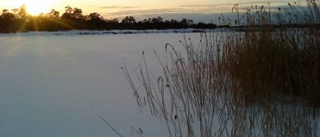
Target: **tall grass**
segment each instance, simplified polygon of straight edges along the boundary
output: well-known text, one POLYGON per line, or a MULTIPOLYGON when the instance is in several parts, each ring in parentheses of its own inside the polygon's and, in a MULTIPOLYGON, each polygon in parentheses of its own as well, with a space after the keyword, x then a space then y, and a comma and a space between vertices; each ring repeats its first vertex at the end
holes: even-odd
MULTIPOLYGON (((185 39, 180 43, 185 47, 185 51, 177 51, 171 44, 166 44, 165 48, 168 61, 162 61, 155 51, 163 71, 161 76, 154 78, 146 61, 140 71, 138 76, 140 84, 135 84, 127 68, 122 68, 132 88, 138 104, 141 108, 148 107, 152 114, 162 119, 166 122, 170 136, 186 136, 190 137, 197 136, 205 137, 218 136, 281 136, 317 136, 320 101, 320 66, 319 62, 320 52, 319 8, 315 0, 306 0, 307 6, 303 7, 295 3, 289 4, 287 10, 280 9, 276 12, 270 10, 270 7, 252 7, 242 16, 235 21, 241 28, 225 30, 201 34, 201 39, 198 45, 193 44, 191 40, 185 39)), ((238 4, 233 8, 239 14, 238 4)))

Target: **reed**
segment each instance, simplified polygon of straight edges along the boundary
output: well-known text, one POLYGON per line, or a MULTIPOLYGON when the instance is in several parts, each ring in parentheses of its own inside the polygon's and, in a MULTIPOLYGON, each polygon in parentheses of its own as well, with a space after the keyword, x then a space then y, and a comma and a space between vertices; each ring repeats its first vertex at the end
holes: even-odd
POLYGON ((319 62, 320 52, 319 8, 315 0, 306 0, 306 8, 295 3, 289 4, 287 10, 280 9, 276 12, 271 11, 269 7, 262 7, 251 6, 241 18, 237 4, 233 9, 239 15, 235 22, 240 27, 201 34, 200 44, 193 44, 190 39, 186 38, 180 43, 185 47, 185 51, 178 51, 170 44, 165 45, 167 61, 162 61, 155 51, 163 71, 161 76, 154 78, 146 60, 140 70, 138 77, 140 84, 135 83, 126 67, 123 70, 133 90, 137 102, 141 108, 148 107, 152 114, 166 122, 170 136, 199 136, 203 137, 222 136, 240 137, 245 136, 316 136, 318 128, 320 90, 320 66, 319 62))

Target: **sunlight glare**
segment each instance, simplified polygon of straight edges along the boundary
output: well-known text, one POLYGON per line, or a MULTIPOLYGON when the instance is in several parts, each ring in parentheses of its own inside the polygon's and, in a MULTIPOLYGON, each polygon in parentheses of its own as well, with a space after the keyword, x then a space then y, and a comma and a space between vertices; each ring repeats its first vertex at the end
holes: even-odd
POLYGON ((27 12, 32 15, 39 15, 41 13, 47 13, 51 11, 54 7, 57 1, 51 0, 17 0, 15 1, 10 1, 10 5, 13 7, 19 8, 20 6, 25 5, 27 9, 27 12))

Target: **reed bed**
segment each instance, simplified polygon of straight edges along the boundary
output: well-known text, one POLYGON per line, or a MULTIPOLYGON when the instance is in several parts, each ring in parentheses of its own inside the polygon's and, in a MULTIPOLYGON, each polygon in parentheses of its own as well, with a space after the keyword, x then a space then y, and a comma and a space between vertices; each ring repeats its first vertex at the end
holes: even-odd
MULTIPOLYGON (((133 90, 135 97, 140 108, 148 108, 152 114, 163 120, 167 124, 169 136, 183 136, 192 137, 196 136, 207 137, 217 136, 244 137, 250 136, 283 137, 317 136, 320 101, 320 66, 319 62, 320 56, 320 32, 319 28, 320 19, 319 8, 314 0, 306 0, 306 8, 295 3, 289 4, 287 10, 270 11, 270 8, 262 6, 258 8, 254 6, 248 9, 246 13, 235 21, 239 27, 235 28, 222 29, 214 32, 202 33, 199 44, 195 44, 189 39, 185 38, 181 43, 186 51, 177 51, 171 44, 166 44, 166 61, 161 60, 157 53, 155 52, 163 71, 161 76, 154 77, 145 60, 138 74, 138 85, 133 79, 126 67, 122 68, 133 90)), ((238 4, 233 9, 239 14, 238 4)))

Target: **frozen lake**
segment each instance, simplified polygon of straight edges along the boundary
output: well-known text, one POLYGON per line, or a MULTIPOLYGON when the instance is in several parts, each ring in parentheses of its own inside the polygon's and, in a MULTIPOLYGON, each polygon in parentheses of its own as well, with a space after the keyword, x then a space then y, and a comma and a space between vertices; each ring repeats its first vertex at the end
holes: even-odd
MULTIPOLYGON (((178 33, 146 34, 141 34, 97 35, 54 35, 54 33, 32 33, 32 35, 28 34, 0 34, 0 135, 6 137, 113 137, 117 137, 116 133, 95 115, 95 111, 104 118, 125 137, 133 137, 140 136, 133 130, 141 128, 144 132, 144 136, 149 137, 160 137, 167 136, 167 132, 165 124, 160 124, 159 120, 151 116, 148 111, 142 113, 136 103, 130 87, 121 69, 124 61, 131 71, 132 69, 143 62, 141 52, 144 50, 148 59, 155 59, 153 49, 160 53, 164 51, 164 44, 171 43, 172 45, 181 46, 178 41, 183 39, 184 34, 178 33)), ((186 36, 193 38, 195 43, 199 40, 199 33, 187 33, 186 36)))

